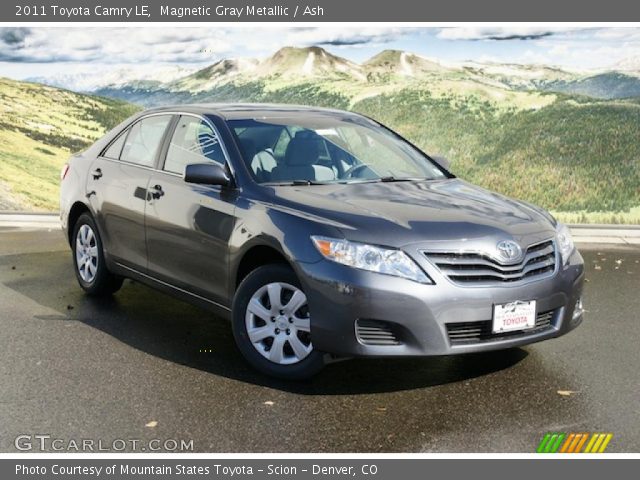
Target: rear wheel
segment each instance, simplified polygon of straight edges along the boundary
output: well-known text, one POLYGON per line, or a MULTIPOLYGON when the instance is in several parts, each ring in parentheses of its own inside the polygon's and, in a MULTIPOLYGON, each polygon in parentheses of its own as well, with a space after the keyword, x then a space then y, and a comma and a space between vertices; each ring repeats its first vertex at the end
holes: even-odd
POLYGON ((307 298, 294 272, 288 266, 275 264, 259 267, 247 276, 238 287, 233 306, 233 332, 240 351, 252 366, 266 374, 280 378, 297 380, 311 377, 324 366, 323 354, 314 349, 311 340, 311 324, 307 298))
POLYGON ((122 278, 111 273, 107 268, 102 247, 102 243, 94 219, 87 213, 83 213, 75 223, 72 241, 72 247, 75 272, 78 282, 85 292, 91 295, 110 295, 119 290, 123 282, 122 278))

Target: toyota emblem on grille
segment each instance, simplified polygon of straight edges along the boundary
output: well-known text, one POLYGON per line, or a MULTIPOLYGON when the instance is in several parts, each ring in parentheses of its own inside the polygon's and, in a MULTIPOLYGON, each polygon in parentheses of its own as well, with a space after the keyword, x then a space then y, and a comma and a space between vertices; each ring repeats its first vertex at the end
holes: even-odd
POLYGON ((515 242, 511 240, 503 240, 498 243, 496 247, 498 252, 503 259, 511 261, 516 260, 520 258, 522 254, 522 250, 520 246, 515 242))

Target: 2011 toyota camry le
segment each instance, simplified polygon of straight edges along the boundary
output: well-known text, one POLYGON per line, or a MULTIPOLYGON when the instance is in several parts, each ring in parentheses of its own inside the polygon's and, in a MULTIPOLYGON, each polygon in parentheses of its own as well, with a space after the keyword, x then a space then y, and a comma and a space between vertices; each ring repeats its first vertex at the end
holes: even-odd
POLYGON ((427 155, 393 131, 367 117, 343 111, 281 105, 205 104, 152 109, 131 117, 65 165, 61 177, 61 223, 71 245, 74 269, 80 286, 90 295, 111 295, 119 289, 125 276, 209 309, 230 320, 238 348, 251 365, 269 375, 292 379, 311 377, 331 358, 449 355, 509 348, 561 336, 582 322, 583 261, 567 229, 543 209, 466 183, 449 172, 446 160, 427 155))

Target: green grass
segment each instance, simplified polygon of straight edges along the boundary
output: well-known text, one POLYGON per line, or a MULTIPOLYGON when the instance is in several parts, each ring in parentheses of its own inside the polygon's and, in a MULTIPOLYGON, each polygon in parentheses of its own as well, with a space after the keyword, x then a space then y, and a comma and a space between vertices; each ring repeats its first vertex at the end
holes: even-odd
MULTIPOLYGON (((428 152, 449 157, 454 173, 469 181, 510 196, 538 204, 552 211, 559 218, 570 223, 640 223, 640 99, 618 100, 600 100, 554 93, 513 91, 471 82, 464 76, 440 78, 434 74, 431 81, 391 80, 387 83, 361 84, 340 76, 324 80, 265 78, 221 85, 211 90, 196 93, 159 91, 155 95, 160 103, 245 101, 307 104, 353 110, 371 116, 391 127, 428 152)), ((70 153, 89 144, 138 108, 130 104, 27 83, 0 80, 0 182, 10 186, 12 196, 27 208, 56 210, 57 206, 58 170, 70 153)))
POLYGON ((358 100, 353 95, 354 89, 341 88, 331 83, 299 83, 274 89, 270 82, 256 81, 237 85, 229 84, 192 98, 196 101, 240 101, 294 103, 349 109, 371 116, 399 132, 424 150, 450 159, 453 172, 459 176, 489 189, 537 204, 555 212, 560 217, 592 223, 640 223, 637 212, 640 202, 640 105, 638 100, 600 100, 560 94, 509 92, 502 99, 492 90, 464 90, 459 86, 449 91, 440 86, 415 84, 405 88, 389 85, 376 94, 358 100))
POLYGON ((0 78, 0 182, 5 186, 0 191, 9 190, 8 198, 0 199, 0 208, 10 208, 30 210, 58 210, 58 184, 61 167, 71 154, 87 147, 111 128, 139 109, 139 107, 115 100, 78 94, 64 90, 0 78))
POLYGON ((637 104, 609 101, 580 101, 562 98, 547 106, 534 110, 522 110, 499 113, 488 103, 471 103, 459 108, 451 108, 451 100, 434 98, 416 91, 403 92, 388 97, 367 99, 355 105, 354 110, 368 114, 396 129, 428 152, 446 156, 451 160, 454 173, 484 187, 538 204, 554 211, 626 212, 640 204, 640 110, 637 104))
POLYGON ((561 222, 569 224, 613 224, 640 225, 640 207, 635 207, 625 212, 611 212, 603 211, 589 212, 585 211, 573 212, 562 212, 552 211, 551 213, 561 222))

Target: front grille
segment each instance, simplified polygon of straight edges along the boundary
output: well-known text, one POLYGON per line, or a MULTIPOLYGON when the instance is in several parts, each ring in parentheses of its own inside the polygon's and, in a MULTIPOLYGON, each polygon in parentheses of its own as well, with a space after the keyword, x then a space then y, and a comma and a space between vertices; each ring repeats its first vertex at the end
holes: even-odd
POLYGON ((435 265, 439 268, 441 272, 454 282, 462 284, 497 284, 532 279, 553 273, 556 266, 556 259, 555 244, 551 239, 528 247, 522 261, 515 264, 504 264, 484 254, 468 252, 424 252, 425 256, 435 265))
POLYGON ((390 323, 375 320, 359 319, 355 323, 356 335, 359 341, 365 345, 382 346, 388 346, 399 345, 400 343, 396 336, 390 323))
POLYGON ((541 332, 551 328, 554 315, 554 310, 537 314, 535 327, 525 330, 520 330, 508 332, 492 333, 492 320, 485 321, 471 322, 449 323, 446 326, 451 345, 463 345, 497 340, 507 338, 528 335, 541 332))

